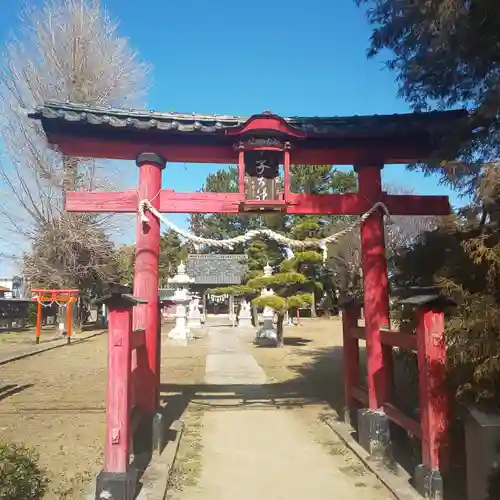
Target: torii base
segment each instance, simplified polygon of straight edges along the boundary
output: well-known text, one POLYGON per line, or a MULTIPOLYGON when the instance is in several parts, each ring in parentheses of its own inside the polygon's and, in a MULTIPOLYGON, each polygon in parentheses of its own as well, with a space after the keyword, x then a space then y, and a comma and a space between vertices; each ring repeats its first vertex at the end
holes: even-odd
POLYGON ((443 479, 439 470, 432 471, 425 465, 421 464, 415 469, 413 479, 415 489, 419 492, 422 497, 434 500, 442 499, 444 494, 444 488, 443 479))
POLYGON ((96 482, 96 489, 95 500, 111 499, 116 500, 134 500, 138 479, 138 472, 134 467, 130 467, 126 473, 120 473, 101 471, 97 477, 96 482))
POLYGON ((357 426, 360 445, 373 456, 379 458, 390 457, 390 433, 389 420, 384 412, 365 408, 358 410, 357 417, 357 426))

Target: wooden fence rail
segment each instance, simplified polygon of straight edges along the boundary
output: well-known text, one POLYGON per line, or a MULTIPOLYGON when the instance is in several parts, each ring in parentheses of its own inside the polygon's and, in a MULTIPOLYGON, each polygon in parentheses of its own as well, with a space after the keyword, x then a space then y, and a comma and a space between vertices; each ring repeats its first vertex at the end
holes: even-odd
POLYGON ((432 498, 437 497, 442 489, 442 474, 448 467, 449 429, 449 403, 445 383, 445 372, 446 354, 444 332, 444 315, 442 306, 438 306, 435 299, 413 297, 401 303, 415 306, 417 329, 412 332, 384 328, 380 329, 380 340, 385 350, 396 348, 416 353, 418 361, 418 375, 420 419, 418 420, 398 409, 392 396, 394 380, 393 372, 387 382, 386 392, 389 396, 380 408, 369 408, 368 392, 361 382, 359 341, 364 340, 369 343, 371 339, 366 339, 365 328, 359 325, 360 305, 354 302, 347 303, 343 308, 344 376, 344 392, 346 408, 345 416, 350 418, 353 409, 366 409, 379 412, 381 416, 398 425, 421 440, 422 462, 415 472, 415 482, 418 490, 432 498), (422 491, 418 486, 419 482, 423 484, 422 491))

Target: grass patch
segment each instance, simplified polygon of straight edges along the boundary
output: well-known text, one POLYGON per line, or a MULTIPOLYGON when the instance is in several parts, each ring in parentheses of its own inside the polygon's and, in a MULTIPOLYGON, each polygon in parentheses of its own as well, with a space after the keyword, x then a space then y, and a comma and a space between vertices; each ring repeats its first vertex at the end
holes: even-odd
POLYGON ((200 477, 202 468, 201 457, 203 447, 201 439, 202 435, 204 409, 190 404, 185 412, 183 420, 185 426, 179 449, 168 483, 167 500, 176 500, 179 493, 190 487, 196 486, 200 477))

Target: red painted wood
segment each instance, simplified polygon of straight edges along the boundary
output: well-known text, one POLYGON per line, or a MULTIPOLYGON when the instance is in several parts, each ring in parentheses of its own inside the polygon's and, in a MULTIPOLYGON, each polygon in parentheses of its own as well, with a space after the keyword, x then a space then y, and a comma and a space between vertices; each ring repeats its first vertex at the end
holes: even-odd
MULTIPOLYGON (((160 221, 155 217, 150 216, 148 223, 143 223, 137 217, 136 254, 134 280, 134 296, 147 301, 147 304, 137 305, 134 309, 134 330, 145 328, 145 340, 148 362, 148 366, 141 370, 141 389, 137 395, 139 404, 146 412, 154 412, 159 404, 159 363, 158 314, 159 306, 158 291, 159 287, 158 270, 160 235, 160 221)), ((159 193, 161 189, 162 177, 162 165, 143 163, 139 168, 139 178, 138 199, 149 199, 154 207, 158 209, 161 203, 159 193)))
POLYGON ((272 151, 283 152, 283 147, 273 146, 263 145, 245 144, 244 147, 245 151, 272 151))
MULTIPOLYGON (((237 193, 180 193, 169 190, 162 190, 159 196, 160 211, 166 213, 238 213, 240 209, 241 195, 237 193)), ((287 214, 315 214, 360 215, 369 210, 373 205, 370 200, 356 193, 350 193, 334 195, 312 195, 293 193, 289 193, 287 197, 289 204, 287 208, 287 214)), ((136 212, 139 200, 136 191, 119 193, 81 192, 68 192, 66 207, 67 211, 86 212, 136 212)), ((450 209, 447 196, 412 196, 386 195, 381 197, 392 215, 449 215, 450 209)), ((279 202, 284 205, 284 201, 279 202)))
POLYGON ((104 462, 104 470, 108 472, 125 473, 129 464, 130 411, 130 385, 131 341, 132 313, 130 307, 116 306, 110 303, 108 317, 108 374, 106 404, 106 436, 104 462))
POLYGON ((79 290, 77 289, 42 289, 34 288, 30 290, 34 293, 44 293, 69 294, 79 294, 79 290))
MULTIPOLYGON (((232 145, 183 145, 160 142, 156 143, 144 142, 139 137, 135 141, 100 139, 58 135, 49 133, 48 138, 51 144, 57 145, 59 152, 71 156, 129 160, 133 160, 144 151, 155 151, 170 162, 215 163, 236 164, 238 156, 232 145)), ((299 143, 294 149, 291 160, 293 164, 321 164, 352 165, 358 163, 360 159, 370 154, 378 158, 383 158, 386 164, 407 164, 426 157, 429 152, 429 147, 416 138, 396 140, 381 140, 365 142, 360 141, 356 146, 347 147, 335 144, 329 149, 301 148, 299 143)))
MULTIPOLYGON (((390 362, 392 355, 392 349, 383 349, 380 334, 381 327, 389 323, 389 295, 385 247, 383 214, 377 211, 369 217, 361 226, 362 265, 364 292, 364 307, 369 405, 370 409, 379 409, 387 401, 391 386, 390 378, 392 372, 390 362)), ((360 196, 366 197, 370 204, 381 198, 381 165, 357 167, 359 192, 360 196)))
POLYGON ((350 336, 359 340, 365 340, 366 338, 365 327, 356 325, 355 323, 355 325, 350 328, 349 333, 350 336))
POLYGON ((404 429, 410 432, 417 437, 421 438, 422 434, 421 423, 413 419, 405 414, 399 409, 390 403, 386 403, 383 405, 383 409, 389 419, 404 429))
POLYGON ((418 347, 419 390, 422 428, 422 451, 423 463, 431 470, 446 470, 448 458, 449 431, 448 427, 449 403, 445 385, 446 353, 444 334, 444 314, 438 311, 426 310, 419 310, 419 325, 417 329, 418 347))
POLYGON ((360 373, 359 342, 357 338, 352 335, 352 330, 357 327, 357 323, 359 315, 359 307, 353 305, 349 305, 342 311, 343 351, 343 373, 344 395, 345 404, 348 409, 354 408, 355 404, 355 398, 352 393, 352 388, 359 386, 360 380, 360 373))
POLYGON ((287 199, 290 204, 287 209, 287 214, 307 214, 360 215, 368 211, 376 201, 383 201, 392 215, 447 215, 451 212, 447 196, 431 196, 393 195, 381 194, 377 197, 366 198, 358 193, 353 193, 322 195, 313 195, 290 193, 287 199))
POLYGON ((286 210, 286 204, 285 200, 281 199, 272 199, 270 200, 246 200, 240 204, 240 211, 247 212, 252 212, 257 213, 263 209, 274 210, 274 211, 285 212, 286 210))
MULTIPOLYGON (((233 148, 232 144, 212 146, 187 146, 175 144, 154 143, 140 140, 136 142, 95 138, 82 138, 49 134, 48 139, 50 143, 56 145, 61 153, 68 155, 108 159, 135 160, 143 151, 154 151, 171 162, 214 163, 218 164, 223 163, 235 164, 238 158, 237 153, 233 148)), ((132 163, 130 168, 136 168, 132 163)))
POLYGON ((41 330, 42 320, 42 306, 41 301, 37 303, 37 308, 36 329, 36 343, 38 344, 40 341, 41 330))
POLYGON ((123 192, 68 192, 66 196, 66 203, 65 207, 68 212, 114 212, 125 213, 136 212, 138 207, 138 197, 136 189, 123 192))
POLYGON ((350 388, 350 392, 353 398, 361 403, 366 406, 368 406, 369 402, 368 394, 367 390, 362 387, 358 386, 354 386, 350 388))
POLYGON ((231 136, 236 136, 251 133, 257 131, 261 132, 266 131, 273 133, 284 134, 290 137, 297 138, 306 138, 306 133, 289 125, 282 117, 270 113, 268 114, 261 114, 252 116, 243 124, 239 126, 226 129, 226 135, 231 136))
MULTIPOLYGON (((54 300, 57 300, 58 302, 62 302, 62 303, 71 301, 71 297, 58 296, 57 294, 53 294, 50 296, 40 296, 39 298, 41 302, 50 302, 54 300)), ((35 300, 37 299, 32 299, 35 300)))
POLYGON ((415 334, 404 332, 384 329, 380 329, 380 334, 381 342, 386 345, 393 347, 398 347, 406 350, 413 351, 417 351, 417 337, 415 334))
POLYGON ((289 200, 291 187, 291 183, 290 170, 291 164, 290 151, 285 149, 284 154, 284 199, 287 203, 289 200))
POLYGON ((241 200, 241 195, 238 193, 178 193, 171 191, 161 191, 159 198, 160 211, 166 213, 188 213, 238 213, 241 200))
POLYGON ((69 300, 66 307, 67 323, 67 342, 69 343, 71 342, 72 326, 72 321, 71 312, 72 302, 73 301, 69 300))
POLYGON ((137 329, 132 331, 132 349, 136 349, 141 347, 145 345, 145 330, 143 329, 137 329))
POLYGON ((383 194, 382 199, 388 209, 390 214, 397 215, 403 215, 442 216, 449 215, 451 212, 448 196, 430 196, 408 195, 393 195, 383 194))
POLYGON ((239 190, 240 199, 244 199, 245 197, 245 163, 244 150, 240 150, 239 152, 238 159, 238 183, 239 187, 238 192, 239 190))

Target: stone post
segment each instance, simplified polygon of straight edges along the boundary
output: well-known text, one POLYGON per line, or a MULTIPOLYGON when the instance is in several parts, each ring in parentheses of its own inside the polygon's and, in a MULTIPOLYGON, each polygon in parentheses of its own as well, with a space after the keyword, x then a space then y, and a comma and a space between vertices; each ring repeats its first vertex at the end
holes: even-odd
POLYGON ((198 295, 192 295, 191 300, 189 304, 188 312, 187 325, 189 329, 198 329, 202 328, 200 306, 199 301, 200 299, 198 295))
POLYGON ((238 317, 238 328, 252 328, 252 316, 250 304, 244 299, 241 302, 238 317))

